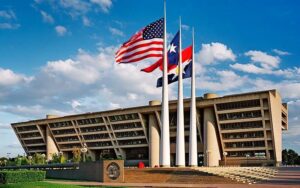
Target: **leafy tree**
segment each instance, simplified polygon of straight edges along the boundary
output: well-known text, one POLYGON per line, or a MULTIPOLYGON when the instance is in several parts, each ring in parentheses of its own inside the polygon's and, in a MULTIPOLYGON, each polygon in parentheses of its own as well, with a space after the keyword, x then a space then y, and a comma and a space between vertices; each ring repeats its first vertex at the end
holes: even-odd
POLYGON ((293 165, 295 165, 295 163, 298 157, 298 155, 294 150, 290 149, 288 151, 288 164, 293 165))
POLYGON ((296 164, 300 165, 300 155, 299 157, 298 153, 291 149, 284 149, 282 152, 282 161, 284 165, 298 165, 296 164))
POLYGON ((282 152, 282 163, 285 165, 289 164, 288 163, 288 154, 287 149, 284 149, 282 152))

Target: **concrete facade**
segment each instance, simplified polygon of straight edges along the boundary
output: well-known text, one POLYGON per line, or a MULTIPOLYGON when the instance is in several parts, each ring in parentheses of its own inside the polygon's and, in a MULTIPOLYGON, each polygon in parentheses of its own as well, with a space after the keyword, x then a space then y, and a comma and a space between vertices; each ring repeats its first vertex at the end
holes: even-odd
MULTIPOLYGON (((135 165, 141 160, 153 167, 159 165, 160 155, 161 123, 160 116, 161 105, 159 101, 151 101, 148 106, 144 106, 106 111, 58 117, 48 116, 48 118, 12 124, 14 130, 27 154, 45 153, 50 161, 52 153, 62 152, 68 158, 72 158, 72 151, 74 147, 81 148, 86 143, 88 150, 87 155, 96 160, 106 157, 110 158, 121 157, 125 159, 125 165, 135 165)), ((197 97, 196 105, 197 109, 197 139, 199 160, 199 165, 215 166, 224 165, 226 160, 226 165, 280 165, 281 161, 282 137, 282 131, 288 129, 288 116, 287 105, 282 103, 279 93, 275 90, 238 94, 219 97, 214 94, 207 94, 203 97, 197 97)), ((171 165, 175 166, 177 110, 177 101, 169 101, 170 117, 170 133, 171 165)), ((189 151, 189 121, 190 99, 185 99, 184 104, 184 118, 185 151, 187 157, 189 151)), ((188 165, 188 156, 185 163, 188 165)))

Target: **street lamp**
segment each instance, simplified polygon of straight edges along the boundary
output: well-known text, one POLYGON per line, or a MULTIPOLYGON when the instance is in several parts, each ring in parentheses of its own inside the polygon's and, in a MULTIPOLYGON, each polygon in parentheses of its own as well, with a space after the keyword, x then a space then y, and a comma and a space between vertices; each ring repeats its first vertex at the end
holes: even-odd
POLYGON ((4 166, 6 166, 7 162, 6 158, 4 161, 4 166))
POLYGON ((85 156, 87 152, 88 151, 87 146, 85 143, 81 149, 82 154, 83 152, 83 162, 86 162, 86 160, 85 156))
POLYGON ((248 165, 248 159, 250 156, 251 155, 247 154, 246 155, 247 167, 248 165))
POLYGON ((46 155, 44 154, 41 155, 42 159, 42 163, 45 164, 45 159, 46 155))
POLYGON ((32 163, 32 156, 28 156, 29 161, 29 165, 33 164, 32 163))
POLYGON ((207 163, 206 167, 207 166, 209 166, 209 154, 211 151, 210 150, 206 150, 207 161, 206 159, 207 163))
POLYGON ((228 154, 228 153, 224 151, 223 153, 224 159, 224 166, 226 166, 226 158, 228 154))

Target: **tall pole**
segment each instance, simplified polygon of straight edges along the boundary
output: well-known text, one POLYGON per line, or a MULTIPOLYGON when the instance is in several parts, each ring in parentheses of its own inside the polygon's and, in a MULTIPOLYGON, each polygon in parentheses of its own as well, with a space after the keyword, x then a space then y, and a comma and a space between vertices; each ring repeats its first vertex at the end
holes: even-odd
POLYGON ((182 47, 181 42, 181 16, 179 19, 179 55, 178 70, 179 68, 178 75, 178 92, 177 111, 177 128, 176 147, 176 166, 180 167, 184 167, 185 165, 185 146, 184 127, 184 117, 183 98, 183 93, 182 72, 182 56, 181 52, 182 47))
POLYGON ((161 158, 160 162, 162 167, 170 167, 170 146, 169 125, 169 109, 168 88, 168 75, 167 48, 167 44, 166 17, 166 0, 164 0, 164 32, 163 61, 163 75, 162 96, 162 102, 161 117, 162 121, 161 142, 162 145, 161 150, 161 158))
POLYGON ((195 87, 195 69, 194 46, 194 27, 192 30, 192 66, 191 85, 191 93, 190 112, 190 128, 189 147, 189 166, 198 166, 197 153, 197 138, 196 119, 196 106, 195 87))

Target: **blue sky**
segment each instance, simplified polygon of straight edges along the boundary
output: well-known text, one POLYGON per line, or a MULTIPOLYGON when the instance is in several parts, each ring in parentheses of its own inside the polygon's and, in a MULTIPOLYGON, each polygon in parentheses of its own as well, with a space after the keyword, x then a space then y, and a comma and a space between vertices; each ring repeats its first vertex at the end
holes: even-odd
MULTIPOLYGON (((0 76, 0 156, 10 153, 14 155, 23 152, 9 124, 15 122, 39 118, 43 118, 47 114, 55 114, 62 115, 147 104, 150 99, 160 99, 160 90, 155 88, 156 79, 160 74, 159 70, 152 74, 141 73, 139 69, 156 60, 149 60, 133 65, 115 65, 113 57, 114 53, 122 42, 126 41, 131 35, 149 23, 163 16, 162 0, 143 1, 137 0, 55 0, 2 0, 0 6, 0 76)), ((182 16, 183 28, 183 47, 191 44, 191 26, 196 30, 197 95, 200 96, 207 92, 214 92, 220 95, 235 93, 269 89, 278 89, 284 101, 289 103, 289 131, 284 134, 283 139, 284 147, 292 148, 300 152, 300 119, 299 115, 300 99, 300 37, 300 16, 299 12, 300 5, 299 1, 282 1, 260 0, 246 1, 238 0, 208 1, 190 0, 186 2, 175 0, 167 0, 167 20, 168 34, 170 38, 178 29, 178 17, 182 16)), ((176 88, 174 84, 170 88, 170 98, 176 98, 176 88)), ((189 96, 189 83, 186 79, 185 96, 189 96)))

